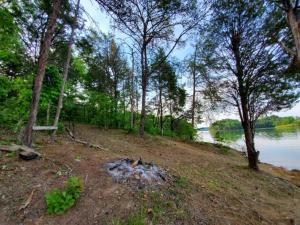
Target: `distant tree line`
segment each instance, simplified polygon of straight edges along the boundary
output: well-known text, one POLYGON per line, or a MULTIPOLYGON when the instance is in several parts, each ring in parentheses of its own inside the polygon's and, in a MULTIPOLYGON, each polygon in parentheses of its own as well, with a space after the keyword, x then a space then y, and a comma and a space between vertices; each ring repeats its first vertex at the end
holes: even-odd
MULTIPOLYGON (((264 117, 257 120, 256 124, 256 128, 274 128, 279 126, 292 125, 299 126, 300 128, 300 118, 298 117, 291 117, 293 116, 283 117, 276 116, 272 116, 264 117)), ((209 129, 218 131, 233 130, 237 130, 242 129, 242 126, 239 120, 231 119, 225 119, 214 122, 210 125, 209 129)))

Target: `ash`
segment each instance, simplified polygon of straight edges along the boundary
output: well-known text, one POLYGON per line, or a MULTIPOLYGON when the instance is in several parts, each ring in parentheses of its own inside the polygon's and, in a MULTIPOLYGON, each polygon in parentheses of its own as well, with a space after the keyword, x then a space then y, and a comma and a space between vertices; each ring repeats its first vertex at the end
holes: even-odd
POLYGON ((145 163, 140 159, 135 161, 127 158, 125 159, 121 159, 113 162, 107 163, 103 166, 110 176, 111 176, 118 182, 129 182, 133 184, 139 188, 142 188, 146 186, 158 185, 163 184, 166 180, 166 172, 159 167, 151 163, 145 163))

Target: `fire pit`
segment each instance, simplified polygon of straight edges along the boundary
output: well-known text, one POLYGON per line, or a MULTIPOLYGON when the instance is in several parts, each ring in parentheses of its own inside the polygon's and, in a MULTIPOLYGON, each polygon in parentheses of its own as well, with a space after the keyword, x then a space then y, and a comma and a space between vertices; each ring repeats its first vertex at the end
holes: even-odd
POLYGON ((103 166, 110 176, 111 176, 118 182, 128 182, 139 188, 142 188, 146 186, 150 186, 163 184, 166 180, 166 172, 162 169, 152 163, 145 163, 140 159, 135 161, 131 159, 125 158, 127 159, 122 159, 107 163, 103 166))

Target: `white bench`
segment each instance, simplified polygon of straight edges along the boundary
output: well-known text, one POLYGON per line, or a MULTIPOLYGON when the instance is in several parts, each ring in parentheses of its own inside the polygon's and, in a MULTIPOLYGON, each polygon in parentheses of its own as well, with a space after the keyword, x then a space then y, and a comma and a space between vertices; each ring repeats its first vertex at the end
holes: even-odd
POLYGON ((57 127, 55 126, 33 126, 33 130, 36 131, 51 130, 57 130, 57 127))

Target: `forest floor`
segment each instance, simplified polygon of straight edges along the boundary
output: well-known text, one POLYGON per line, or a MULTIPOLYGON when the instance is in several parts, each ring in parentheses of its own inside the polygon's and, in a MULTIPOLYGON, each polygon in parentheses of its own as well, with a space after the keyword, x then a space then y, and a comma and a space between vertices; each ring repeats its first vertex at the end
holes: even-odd
MULTIPOLYGON (((46 157, 29 161, 24 161, 15 156, 2 153, 0 157, 0 225, 28 224, 83 225, 93 224, 106 225, 142 225, 141 221, 146 221, 145 224, 201 224, 232 225, 239 224, 243 225, 258 224, 300 224, 300 174, 296 171, 291 171, 265 164, 260 164, 261 172, 250 171, 247 167, 247 161, 240 153, 228 148, 207 143, 194 143, 180 141, 162 137, 145 136, 144 140, 133 134, 129 134, 121 130, 102 130, 88 125, 76 125, 76 136, 91 143, 103 145, 107 150, 94 149, 74 142, 64 135, 60 135, 57 143, 52 143, 47 135, 39 133, 35 139, 37 150, 46 157), (104 163, 121 158, 128 158, 137 159, 141 157, 145 162, 153 162, 166 170, 173 177, 173 181, 159 187, 139 190, 127 184, 115 182, 102 168, 104 163), (62 215, 48 215, 44 195, 51 190, 65 186, 67 180, 70 175, 81 177, 84 182, 84 191, 76 204, 62 215), (34 190, 29 206, 24 209, 18 210, 27 199, 34 190)), ((0 128, 0 143, 14 142, 16 138, 9 132, 0 128)))

